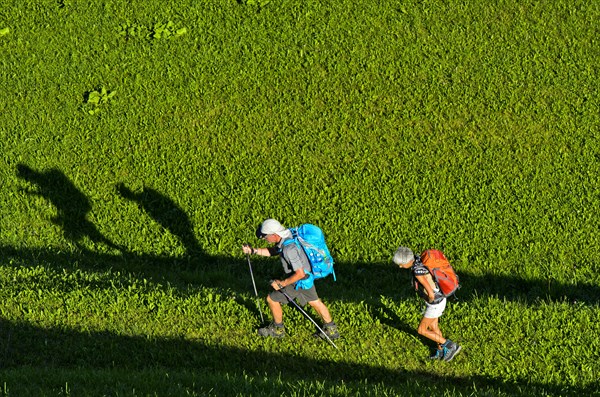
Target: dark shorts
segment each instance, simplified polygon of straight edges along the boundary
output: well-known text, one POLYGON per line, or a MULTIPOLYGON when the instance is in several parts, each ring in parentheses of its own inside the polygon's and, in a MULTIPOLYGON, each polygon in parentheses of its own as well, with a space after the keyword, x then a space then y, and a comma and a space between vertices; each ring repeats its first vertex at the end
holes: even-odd
MULTIPOLYGON (((291 299, 295 300, 301 306, 305 306, 309 302, 315 301, 319 299, 316 290, 314 286, 309 289, 301 289, 295 290, 293 285, 289 285, 283 288, 283 290, 291 299)), ((269 295, 273 301, 277 302, 281 304, 288 304, 289 302, 286 296, 282 292, 278 291, 272 291, 269 295)))

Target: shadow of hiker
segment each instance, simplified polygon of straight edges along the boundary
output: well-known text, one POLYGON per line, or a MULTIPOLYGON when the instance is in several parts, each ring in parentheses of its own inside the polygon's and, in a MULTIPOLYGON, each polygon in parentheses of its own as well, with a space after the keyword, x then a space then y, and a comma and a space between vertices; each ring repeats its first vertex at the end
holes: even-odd
POLYGON ((164 228, 174 235, 177 236, 185 248, 188 256, 203 263, 210 261, 210 259, 205 253, 199 244, 194 234, 193 226, 188 214, 171 199, 155 190, 144 186, 141 192, 135 192, 128 188, 123 183, 119 183, 116 187, 117 192, 124 198, 137 203, 147 214, 164 228))
POLYGON ((159 283, 165 281, 186 289, 188 285, 201 285, 219 288, 233 288, 240 291, 247 290, 245 279, 239 277, 239 264, 244 262, 218 256, 210 256, 206 254, 195 237, 190 217, 172 200, 155 190, 146 188, 140 193, 133 192, 122 184, 117 185, 116 195, 120 195, 126 199, 134 201, 154 220, 178 238, 186 248, 185 256, 179 256, 134 252, 111 241, 101 233, 93 222, 87 219, 92 207, 91 200, 71 182, 65 174, 56 168, 39 171, 25 164, 18 164, 16 168, 16 176, 32 185, 22 189, 28 194, 42 197, 55 207, 56 215, 51 220, 54 224, 58 225, 66 238, 75 243, 78 249, 73 252, 47 247, 40 249, 20 249, 8 246, 0 246, 0 258, 7 258, 16 264, 34 264, 60 270, 72 268, 75 262, 79 268, 93 271, 110 268, 117 272, 123 271, 136 277, 149 278, 159 283), (101 244, 114 249, 98 250, 89 249, 89 244, 101 244))
POLYGON ((123 248, 114 243, 99 232, 94 224, 87 219, 87 214, 91 211, 92 207, 88 198, 68 179, 64 173, 54 168, 43 172, 36 171, 24 164, 17 164, 17 176, 22 179, 36 186, 36 190, 26 192, 40 196, 48 200, 57 209, 57 216, 52 219, 53 223, 61 227, 65 237, 80 245, 82 240, 87 237, 95 244, 103 244, 111 248, 122 252, 123 248))

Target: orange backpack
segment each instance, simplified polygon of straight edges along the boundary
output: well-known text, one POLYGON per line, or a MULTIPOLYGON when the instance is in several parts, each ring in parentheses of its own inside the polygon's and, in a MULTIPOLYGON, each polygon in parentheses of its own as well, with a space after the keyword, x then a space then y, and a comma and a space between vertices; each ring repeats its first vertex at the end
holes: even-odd
POLYGON ((423 252, 420 257, 421 261, 425 267, 427 267, 433 278, 439 288, 441 293, 446 297, 453 295, 460 286, 458 276, 443 253, 439 250, 431 249, 423 252))

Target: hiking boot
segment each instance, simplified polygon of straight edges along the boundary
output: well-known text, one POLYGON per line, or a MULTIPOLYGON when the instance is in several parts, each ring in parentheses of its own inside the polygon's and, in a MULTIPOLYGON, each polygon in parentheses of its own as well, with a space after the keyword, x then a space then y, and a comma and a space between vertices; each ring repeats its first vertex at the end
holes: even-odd
POLYGON ((258 333, 260 336, 267 337, 281 338, 285 336, 285 329, 283 325, 283 324, 278 325, 273 322, 266 327, 260 328, 258 329, 258 333))
POLYGON ((444 348, 439 348, 441 349, 436 349, 434 353, 430 356, 429 355, 429 359, 434 360, 442 360, 444 357, 446 349, 444 348))
MULTIPOLYGON (((324 333, 332 340, 340 338, 340 335, 337 329, 337 325, 333 322, 328 325, 327 324, 322 327, 324 333)), ((317 330, 317 332, 312 336, 318 337, 322 339, 327 339, 325 335, 319 330, 317 330)))
POLYGON ((457 353, 462 349, 462 347, 455 343, 449 340, 446 341, 444 348, 444 355, 443 359, 448 362, 452 360, 457 353))

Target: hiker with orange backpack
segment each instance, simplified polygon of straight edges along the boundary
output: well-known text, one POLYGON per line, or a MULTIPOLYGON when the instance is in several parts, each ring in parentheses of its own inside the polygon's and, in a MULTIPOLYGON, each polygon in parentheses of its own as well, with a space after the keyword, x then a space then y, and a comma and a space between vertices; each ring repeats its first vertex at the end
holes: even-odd
POLYGON ((399 247, 394 254, 393 262, 400 267, 411 270, 414 287, 425 302, 425 308, 423 312, 423 317, 416 331, 421 335, 437 343, 437 347, 430 359, 442 359, 450 362, 462 347, 449 339, 444 337, 439 327, 439 319, 445 310, 448 296, 452 295, 459 287, 458 277, 442 252, 437 250, 426 250, 419 256, 415 256, 408 247, 399 247))

